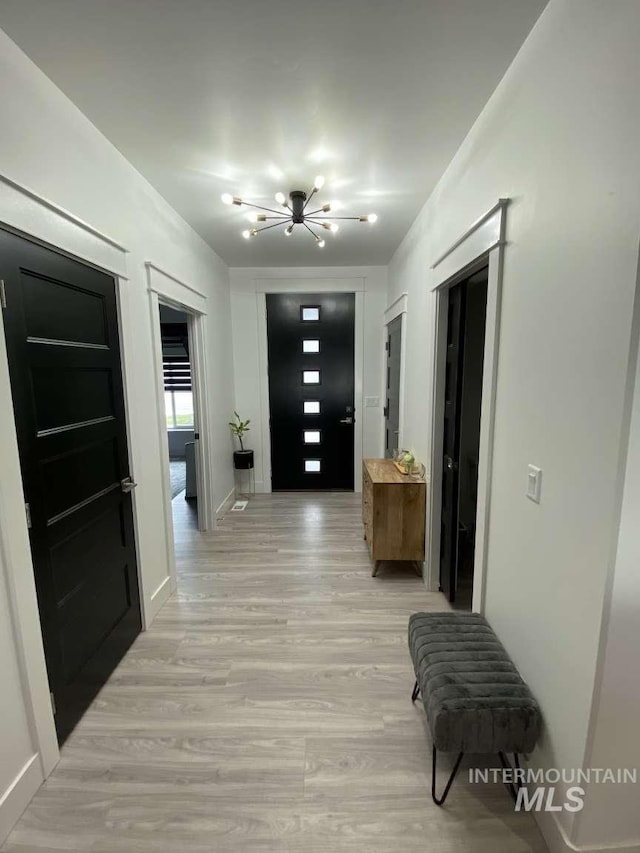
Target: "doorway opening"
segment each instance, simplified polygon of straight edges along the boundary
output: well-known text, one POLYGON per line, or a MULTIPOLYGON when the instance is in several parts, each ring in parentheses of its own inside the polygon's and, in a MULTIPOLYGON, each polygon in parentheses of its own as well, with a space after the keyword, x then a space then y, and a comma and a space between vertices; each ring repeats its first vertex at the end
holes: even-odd
POLYGON ((399 447, 400 421, 400 406, 402 355, 402 334, 403 318, 401 313, 387 325, 386 358, 386 398, 384 410, 385 426, 385 458, 392 458, 399 447))
POLYGON ((169 481, 174 532, 178 527, 196 528, 201 529, 199 516, 198 485, 202 480, 198 450, 199 434, 195 426, 199 421, 196 414, 198 410, 197 391, 193 377, 193 315, 184 309, 159 302, 160 335, 162 354, 162 370, 166 435, 169 463, 169 481))
POLYGON ((355 391, 355 293, 321 293, 317 294, 271 293, 266 295, 272 491, 354 490, 355 391))
POLYGON ((457 608, 471 610, 472 603, 478 500, 478 484, 488 283, 488 265, 450 287, 445 295, 447 299, 446 347, 442 436, 442 473, 439 576, 440 588, 457 608))

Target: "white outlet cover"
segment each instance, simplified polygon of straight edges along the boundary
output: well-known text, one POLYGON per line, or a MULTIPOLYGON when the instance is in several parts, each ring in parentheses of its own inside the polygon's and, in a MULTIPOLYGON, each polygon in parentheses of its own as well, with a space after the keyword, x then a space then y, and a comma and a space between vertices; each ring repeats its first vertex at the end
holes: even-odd
POLYGON ((380 398, 371 396, 369 397, 365 397, 365 407, 379 407, 380 403, 380 398))
POLYGON ((526 496, 532 501, 536 503, 540 503, 541 497, 542 473, 541 469, 533 465, 528 465, 528 474, 526 496))

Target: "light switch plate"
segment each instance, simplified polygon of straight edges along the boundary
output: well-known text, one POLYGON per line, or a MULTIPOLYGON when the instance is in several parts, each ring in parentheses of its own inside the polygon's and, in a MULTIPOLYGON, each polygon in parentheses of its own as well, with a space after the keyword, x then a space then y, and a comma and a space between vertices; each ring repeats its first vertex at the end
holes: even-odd
POLYGON ((533 465, 528 465, 528 475, 526 496, 535 503, 540 503, 541 497, 542 471, 541 469, 533 465))
POLYGON ((379 407, 380 403, 380 397, 365 397, 365 407, 379 407))

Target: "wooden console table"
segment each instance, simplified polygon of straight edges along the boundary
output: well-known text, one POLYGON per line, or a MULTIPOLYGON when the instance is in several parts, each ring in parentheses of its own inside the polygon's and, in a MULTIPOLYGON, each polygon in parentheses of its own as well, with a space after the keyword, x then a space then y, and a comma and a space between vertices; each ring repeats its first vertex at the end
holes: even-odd
POLYGON ((425 480, 401 474, 390 459, 363 459, 363 513, 364 537, 368 544, 370 555, 373 562, 372 576, 376 576, 380 560, 423 561, 425 556, 426 485, 425 480))

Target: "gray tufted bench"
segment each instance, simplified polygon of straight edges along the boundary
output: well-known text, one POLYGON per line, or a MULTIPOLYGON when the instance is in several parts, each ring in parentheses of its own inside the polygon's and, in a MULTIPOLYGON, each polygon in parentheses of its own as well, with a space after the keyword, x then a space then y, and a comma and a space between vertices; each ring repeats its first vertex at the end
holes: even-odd
POLYGON ((436 613, 416 613, 410 617, 408 632, 409 647, 416 677, 412 701, 421 693, 433 741, 432 766, 432 798, 437 805, 443 804, 455 777, 464 753, 497 753, 504 768, 510 767, 504 754, 513 752, 515 765, 519 770, 518 753, 532 752, 538 738, 541 724, 539 707, 502 645, 483 616, 471 613, 440 612, 436 613), (437 750, 460 753, 442 796, 438 799, 435 790, 437 750))

